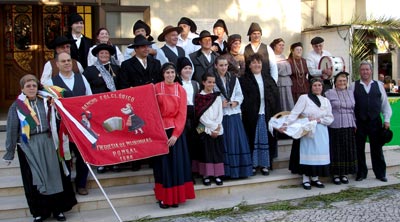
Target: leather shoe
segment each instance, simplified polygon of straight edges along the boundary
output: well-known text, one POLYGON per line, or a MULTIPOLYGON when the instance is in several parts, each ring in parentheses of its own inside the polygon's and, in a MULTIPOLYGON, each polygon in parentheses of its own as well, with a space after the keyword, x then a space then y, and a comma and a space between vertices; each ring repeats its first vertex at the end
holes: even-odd
POLYGON ((252 172, 252 176, 255 176, 257 173, 257 169, 254 167, 253 166, 252 172))
POLYGON ((388 181, 386 177, 383 177, 378 179, 383 182, 387 182, 388 181))
POLYGON ((159 207, 163 209, 168 209, 169 207, 169 205, 164 204, 163 201, 159 201, 159 207))
POLYGON ((215 180, 216 185, 220 186, 223 185, 223 182, 221 178, 220 177, 216 177, 215 180))
POLYGON ((305 182, 303 183, 302 184, 303 188, 306 190, 311 190, 311 187, 310 182, 305 182))
POLYGON ((356 181, 361 181, 367 178, 362 176, 357 176, 356 179, 356 181))
POLYGON ((341 183, 346 184, 350 183, 349 182, 348 178, 345 176, 341 176, 340 179, 341 183))
POLYGON ((66 218, 64 214, 60 212, 61 213, 55 214, 54 213, 54 218, 58 221, 66 221, 66 218))
POLYGON ((178 204, 174 204, 170 206, 173 208, 178 208, 180 206, 178 204))
POLYGON ((261 171, 262 175, 266 176, 269 175, 269 172, 268 168, 265 167, 261 169, 261 171))
POLYGON ((338 177, 333 177, 333 180, 332 180, 334 184, 339 185, 341 184, 341 179, 338 177))
POLYGON ((42 216, 41 218, 40 216, 35 218, 34 218, 33 222, 43 222, 42 216))
POLYGON ((319 188, 324 188, 325 187, 323 183, 322 183, 318 180, 316 181, 311 181, 311 185, 316 187, 319 188))
POLYGON ((77 193, 80 195, 88 195, 88 190, 85 188, 77 188, 77 193))
POLYGON ((121 169, 118 165, 114 165, 113 167, 112 165, 112 171, 115 172, 120 172, 121 170, 121 169))
POLYGON ((211 182, 210 178, 206 177, 207 178, 203 178, 203 184, 206 186, 210 186, 211 184, 211 182))
POLYGON ((102 173, 106 172, 106 168, 103 166, 99 166, 101 167, 97 167, 97 173, 101 174, 102 173))

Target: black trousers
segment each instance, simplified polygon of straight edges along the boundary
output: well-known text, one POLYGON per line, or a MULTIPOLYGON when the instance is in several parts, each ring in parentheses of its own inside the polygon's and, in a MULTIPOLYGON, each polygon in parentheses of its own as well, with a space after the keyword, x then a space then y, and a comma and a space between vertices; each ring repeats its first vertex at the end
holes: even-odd
POLYGON ((75 143, 70 142, 69 144, 70 148, 71 151, 74 152, 76 159, 76 164, 75 168, 76 172, 75 182, 76 188, 85 188, 87 183, 87 179, 89 171, 89 170, 80 153, 75 143))
POLYGON ((370 152, 373 170, 375 177, 379 179, 386 176, 386 165, 384 157, 382 148, 382 144, 379 137, 382 129, 382 121, 380 117, 373 120, 367 120, 363 121, 361 120, 357 121, 356 140, 357 149, 358 165, 358 172, 357 176, 366 178, 368 173, 368 169, 366 164, 365 149, 365 145, 367 137, 369 138, 370 148, 370 152))

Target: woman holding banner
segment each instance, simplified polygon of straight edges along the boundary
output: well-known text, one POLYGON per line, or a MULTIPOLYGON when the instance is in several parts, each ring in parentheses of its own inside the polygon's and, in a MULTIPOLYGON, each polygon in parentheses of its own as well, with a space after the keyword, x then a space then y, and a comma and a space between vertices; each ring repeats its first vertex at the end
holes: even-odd
POLYGON ((20 79, 20 84, 22 92, 9 109, 7 121, 6 153, 3 158, 9 165, 14 158, 15 151, 16 147, 17 149, 21 173, 25 194, 30 211, 34 218, 33 222, 41 222, 52 215, 58 221, 65 221, 66 219, 64 212, 69 211, 77 202, 73 189, 70 176, 65 176, 60 163, 55 145, 51 136, 49 122, 47 113, 50 103, 48 99, 38 95, 39 80, 33 75, 27 74, 20 79))
POLYGON ((159 202, 159 207, 163 209, 171 207, 177 208, 179 203, 183 203, 188 199, 195 199, 194 186, 192 180, 189 155, 186 143, 186 138, 183 132, 186 120, 187 104, 187 99, 185 90, 176 80, 176 68, 174 64, 170 63, 166 63, 160 68, 165 81, 155 84, 156 95, 165 130, 168 137, 169 154, 155 157, 153 167, 155 182, 155 187, 154 189, 156 198, 159 202))

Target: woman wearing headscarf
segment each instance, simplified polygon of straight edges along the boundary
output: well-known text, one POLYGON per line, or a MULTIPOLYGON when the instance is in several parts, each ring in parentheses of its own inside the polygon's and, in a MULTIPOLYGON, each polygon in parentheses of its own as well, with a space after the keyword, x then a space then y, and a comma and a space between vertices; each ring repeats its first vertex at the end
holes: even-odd
POLYGON ((101 28, 96 31, 96 45, 92 46, 89 50, 87 57, 88 62, 88 66, 94 65, 97 60, 97 56, 90 52, 98 45, 101 44, 106 44, 111 46, 115 49, 115 53, 112 56, 110 60, 112 64, 114 64, 120 66, 125 59, 122 53, 118 47, 118 46, 112 44, 110 40, 110 35, 108 29, 104 28, 101 28))
POLYGON ((187 112, 185 128, 188 149, 190 158, 192 165, 192 173, 198 173, 198 161, 197 159, 198 155, 198 151, 197 146, 199 142, 196 137, 195 114, 194 102, 195 96, 199 93, 200 89, 199 83, 195 80, 191 80, 191 76, 193 72, 193 68, 191 63, 189 59, 185 57, 181 57, 177 59, 177 74, 179 82, 181 83, 186 92, 187 98, 187 112))
POLYGON ((176 80, 176 69, 174 63, 166 63, 160 68, 165 81, 156 84, 155 87, 156 96, 164 126, 168 139, 169 153, 164 155, 155 157, 153 163, 153 169, 155 184, 154 190, 156 199, 159 201, 159 207, 163 209, 171 207, 177 207, 188 199, 195 199, 195 193, 191 173, 190 162, 184 130, 186 118, 187 106, 187 99, 185 90, 176 80))
POLYGON ((50 101, 45 92, 39 90, 40 85, 38 80, 34 75, 28 74, 20 78, 21 93, 9 109, 7 121, 6 153, 3 158, 9 164, 14 158, 16 147, 17 149, 19 162, 25 194, 30 211, 34 218, 34 222, 41 222, 52 215, 58 221, 65 221, 66 219, 64 212, 71 210, 73 206, 77 203, 73 189, 70 176, 66 176, 61 165, 61 161, 50 131, 50 122, 48 112, 51 105, 50 101))
POLYGON ((291 66, 283 54, 285 43, 282 38, 278 38, 273 40, 270 45, 274 51, 278 68, 278 80, 277 84, 279 88, 281 109, 285 111, 288 111, 292 109, 294 105, 292 94, 292 82, 291 78, 292 72, 291 66))
POLYGON ((227 59, 229 64, 228 69, 229 72, 238 77, 243 76, 245 72, 245 62, 244 55, 240 53, 241 45, 241 36, 238 34, 233 34, 228 37, 227 46, 227 50, 228 52, 221 56, 227 59))
POLYGON ((341 183, 345 184, 349 183, 348 179, 346 175, 357 173, 357 154, 355 134, 356 130, 355 115, 354 111, 355 105, 354 93, 347 88, 349 72, 339 72, 334 78, 334 82, 335 88, 325 92, 325 96, 331 103, 334 120, 329 127, 330 155, 331 161, 330 172, 333 177, 332 179, 334 184, 340 185, 341 183))
POLYGON ((258 168, 263 175, 269 175, 269 171, 272 167, 272 161, 274 157, 277 157, 277 139, 266 129, 270 118, 281 110, 280 107, 279 90, 275 82, 271 76, 263 72, 262 56, 257 53, 249 56, 246 62, 246 71, 245 75, 239 78, 244 98, 241 108, 242 114, 242 119, 252 154, 253 168, 253 174, 256 174, 258 168))
MULTIPOLYGON (((110 45, 101 43, 91 50, 92 55, 96 60, 93 65, 87 67, 83 74, 87 80, 91 88, 93 94, 115 91, 120 88, 117 81, 117 78, 120 68, 119 66, 112 63, 112 57, 116 52, 114 47, 110 45)), ((107 167, 101 166, 97 168, 97 173, 104 173, 107 167)), ((119 166, 115 165, 111 167, 115 171, 119 171, 119 166)))
POLYGON ((323 80, 318 78, 311 79, 311 88, 310 93, 301 95, 291 112, 288 116, 280 131, 284 131, 288 125, 294 122, 301 115, 308 119, 310 121, 316 121, 317 123, 314 134, 307 134, 300 139, 300 146, 292 148, 290 160, 290 169, 292 173, 296 173, 302 175, 303 177, 302 185, 305 190, 310 190, 312 185, 319 188, 324 188, 324 184, 319 179, 319 175, 324 177, 329 175, 329 169, 330 159, 328 127, 333 121, 333 117, 331 105, 328 99, 322 96, 323 86, 323 80))

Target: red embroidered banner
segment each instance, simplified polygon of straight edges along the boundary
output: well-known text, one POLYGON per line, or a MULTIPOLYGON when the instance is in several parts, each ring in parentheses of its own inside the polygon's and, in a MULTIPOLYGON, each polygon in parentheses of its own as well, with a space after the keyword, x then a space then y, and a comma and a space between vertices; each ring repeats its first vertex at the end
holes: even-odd
POLYGON ((70 139, 75 142, 84 160, 90 164, 98 166, 101 165, 108 165, 137 160, 168 153, 167 138, 163 125, 155 95, 154 85, 150 84, 146 85, 113 92, 61 99, 56 103, 58 111, 70 135, 70 139))

